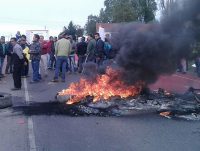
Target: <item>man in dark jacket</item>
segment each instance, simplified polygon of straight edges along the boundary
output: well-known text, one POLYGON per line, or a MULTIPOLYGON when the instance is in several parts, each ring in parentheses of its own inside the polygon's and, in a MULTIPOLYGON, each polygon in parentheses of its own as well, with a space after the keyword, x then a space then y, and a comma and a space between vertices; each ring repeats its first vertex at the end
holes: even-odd
POLYGON ((13 47, 11 43, 12 42, 8 42, 7 45, 7 61, 6 68, 5 72, 6 74, 13 73, 13 63, 12 59, 13 47))
POLYGON ((24 61, 23 52, 22 47, 17 43, 17 39, 15 38, 11 38, 11 42, 13 46, 13 76, 14 84, 14 88, 10 89, 13 90, 20 90, 22 85, 21 80, 21 73, 24 61))
POLYGON ((87 43, 85 41, 85 37, 82 37, 81 40, 82 41, 77 44, 77 48, 78 62, 78 72, 81 73, 83 68, 83 64, 85 60, 85 55, 87 51, 87 43))
POLYGON ((103 64, 104 56, 105 58, 104 46, 104 42, 102 41, 100 36, 99 33, 95 33, 96 47, 95 52, 96 62, 98 65, 99 66, 103 64))
POLYGON ((3 36, 1 36, 0 43, 0 78, 4 77, 3 76, 2 72, 4 60, 7 52, 7 46, 5 42, 5 37, 3 36))

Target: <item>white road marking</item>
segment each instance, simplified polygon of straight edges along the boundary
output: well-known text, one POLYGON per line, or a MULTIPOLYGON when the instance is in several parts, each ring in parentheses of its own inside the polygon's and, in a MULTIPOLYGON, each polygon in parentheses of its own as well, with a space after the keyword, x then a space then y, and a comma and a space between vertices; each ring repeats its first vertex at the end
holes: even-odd
MULTIPOLYGON (((33 121, 32 117, 30 117, 32 116, 28 117, 28 132, 29 146, 29 148, 30 146, 29 151, 37 151, 36 147, 35 138, 34 132, 33 121)), ((27 85, 27 81, 25 77, 24 81, 25 95, 26 104, 29 104, 30 103, 30 99, 27 85)))
POLYGON ((176 75, 172 75, 174 76, 185 79, 190 80, 195 82, 200 83, 200 81, 196 79, 190 79, 192 78, 185 77, 175 74, 176 75))
POLYGON ((28 130, 29 144, 29 148, 30 146, 29 150, 32 151, 38 151, 36 150, 35 137, 34 133, 33 122, 32 117, 29 117, 28 120, 28 130))

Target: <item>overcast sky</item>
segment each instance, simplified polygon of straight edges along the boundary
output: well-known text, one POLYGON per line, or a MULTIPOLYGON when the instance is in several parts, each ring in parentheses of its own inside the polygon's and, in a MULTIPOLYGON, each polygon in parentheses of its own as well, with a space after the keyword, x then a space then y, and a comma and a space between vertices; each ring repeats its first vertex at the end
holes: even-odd
POLYGON ((18 29, 24 34, 25 30, 40 29, 44 29, 45 27, 50 30, 50 34, 56 35, 62 30, 63 26, 67 26, 71 20, 76 24, 84 26, 87 20, 88 15, 92 14, 94 15, 98 15, 101 8, 104 7, 104 0, 1 0, 0 9, 0 35, 7 35, 15 33, 18 29))

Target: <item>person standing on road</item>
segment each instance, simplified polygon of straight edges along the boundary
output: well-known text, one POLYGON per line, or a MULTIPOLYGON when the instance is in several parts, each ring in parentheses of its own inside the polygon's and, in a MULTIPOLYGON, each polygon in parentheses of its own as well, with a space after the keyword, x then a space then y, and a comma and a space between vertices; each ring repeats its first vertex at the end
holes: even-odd
POLYGON ((106 58, 107 59, 111 59, 112 57, 111 53, 112 51, 112 47, 109 40, 106 38, 105 39, 104 46, 104 50, 106 58))
POLYGON ((95 56, 94 55, 96 46, 96 42, 92 34, 89 34, 88 37, 87 54, 88 58, 87 56, 87 62, 91 62, 89 61, 94 62, 95 60, 95 56))
POLYGON ((75 38, 72 38, 74 37, 70 35, 68 39, 69 39, 71 43, 71 48, 72 46, 71 51, 71 52, 68 59, 69 60, 68 69, 70 73, 74 73, 75 71, 76 66, 75 61, 75 57, 76 45, 75 38))
POLYGON ((7 43, 7 62, 5 72, 6 74, 13 73, 13 61, 12 57, 13 51, 13 47, 10 41, 7 43))
POLYGON ((29 51, 29 47, 27 45, 26 41, 26 37, 24 34, 20 39, 20 44, 23 50, 24 62, 23 68, 22 71, 22 75, 20 75, 24 78, 26 78, 28 76, 29 68, 29 57, 30 57, 28 53, 29 51))
POLYGON ((77 44, 77 48, 78 62, 78 72, 81 73, 83 69, 83 64, 86 58, 85 56, 87 51, 87 43, 85 41, 85 37, 82 37, 81 40, 82 41, 77 44))
POLYGON ((30 46, 30 50, 29 50, 31 62, 33 71, 33 75, 32 80, 30 83, 35 83, 40 81, 41 80, 41 76, 39 74, 39 65, 41 57, 41 47, 39 41, 40 38, 38 34, 35 34, 33 37, 33 42, 30 46))
POLYGON ((67 66, 68 58, 70 54, 71 50, 71 44, 69 40, 67 38, 67 34, 64 34, 62 38, 56 42, 55 52, 56 60, 56 66, 54 78, 52 81, 53 82, 58 82, 58 78, 60 70, 60 67, 62 67, 62 82, 65 82, 66 66, 67 66))
POLYGON ((11 43, 13 46, 13 76, 14 84, 14 88, 10 89, 13 90, 20 90, 22 85, 21 80, 21 73, 24 61, 23 52, 22 47, 17 43, 17 39, 15 38, 11 38, 11 43))
POLYGON ((5 42, 5 37, 3 36, 1 36, 0 43, 0 76, 1 78, 4 77, 2 70, 3 69, 4 61, 7 51, 7 46, 5 42))
POLYGON ((96 62, 98 65, 99 66, 103 64, 103 61, 105 56, 104 47, 104 42, 102 41, 99 33, 95 33, 96 45, 95 53, 96 61, 96 62))
POLYGON ((55 48, 57 40, 58 40, 57 37, 54 37, 53 40, 53 48, 51 52, 50 58, 51 62, 50 60, 51 64, 50 67, 52 68, 50 69, 55 69, 56 62, 55 53, 55 48))
POLYGON ((52 56, 54 53, 55 55, 55 51, 54 40, 52 36, 51 37, 50 35, 49 40, 47 43, 47 47, 48 57, 47 62, 48 66, 47 64, 48 68, 48 69, 52 69, 51 62, 53 61, 52 56))
POLYGON ((44 40, 44 36, 41 35, 40 38, 39 43, 40 41, 41 47, 41 53, 40 68, 40 73, 42 69, 44 72, 44 76, 47 77, 48 73, 47 74, 48 60, 48 46, 47 41, 44 40))

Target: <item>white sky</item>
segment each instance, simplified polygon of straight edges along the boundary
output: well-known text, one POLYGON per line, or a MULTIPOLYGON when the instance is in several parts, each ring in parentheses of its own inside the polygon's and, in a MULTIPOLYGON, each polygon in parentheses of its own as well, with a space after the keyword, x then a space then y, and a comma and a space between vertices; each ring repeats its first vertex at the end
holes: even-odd
POLYGON ((81 25, 83 28, 87 20, 87 17, 91 14, 98 15, 101 8, 104 7, 104 0, 0 0, 0 35, 10 36, 15 34, 18 29, 22 34, 25 33, 25 30, 32 30, 45 29, 45 25, 50 32, 50 35, 56 36, 63 28, 63 26, 67 26, 71 20, 76 24, 81 25))

